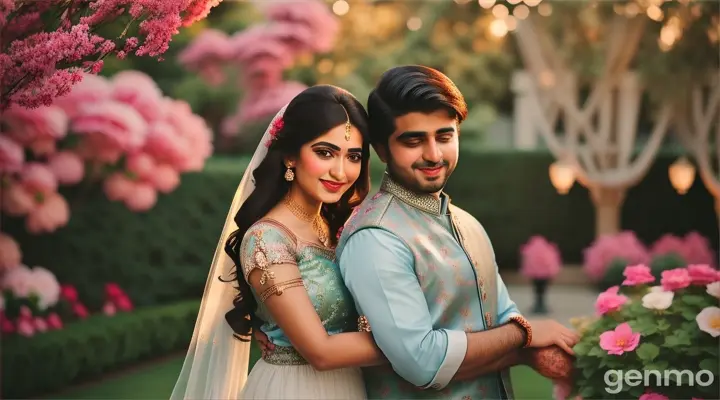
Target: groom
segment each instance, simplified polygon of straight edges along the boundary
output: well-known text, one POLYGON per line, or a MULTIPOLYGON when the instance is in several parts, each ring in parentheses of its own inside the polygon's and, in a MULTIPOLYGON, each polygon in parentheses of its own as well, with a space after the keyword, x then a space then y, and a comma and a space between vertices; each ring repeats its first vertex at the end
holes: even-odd
POLYGON ((467 115, 467 107, 461 93, 449 78, 434 69, 421 66, 401 66, 386 71, 369 97, 368 108, 372 145, 387 168, 380 190, 356 209, 343 230, 336 252, 343 278, 356 303, 358 313, 365 316, 377 344, 390 362, 389 366, 365 368, 364 373, 368 398, 407 398, 497 399, 513 397, 508 370, 512 365, 529 364, 541 370, 534 362, 540 353, 555 345, 569 353, 578 339, 576 334, 555 321, 529 322, 521 315, 499 275, 492 246, 481 224, 469 214, 454 205, 443 189, 458 162, 460 125, 467 115))

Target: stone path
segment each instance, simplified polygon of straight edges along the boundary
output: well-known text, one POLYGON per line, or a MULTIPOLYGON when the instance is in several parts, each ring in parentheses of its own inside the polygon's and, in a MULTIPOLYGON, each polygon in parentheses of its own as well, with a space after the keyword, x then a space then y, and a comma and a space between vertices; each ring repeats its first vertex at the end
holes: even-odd
POLYGON ((542 316, 538 316, 531 314, 533 303, 534 305, 534 295, 532 287, 526 284, 508 284, 508 290, 512 299, 516 303, 520 310, 527 318, 550 318, 555 319, 567 326, 571 326, 569 320, 574 317, 589 316, 594 315, 594 303, 597 297, 597 292, 583 285, 552 285, 547 288, 546 299, 546 304, 550 312, 549 314, 542 316))

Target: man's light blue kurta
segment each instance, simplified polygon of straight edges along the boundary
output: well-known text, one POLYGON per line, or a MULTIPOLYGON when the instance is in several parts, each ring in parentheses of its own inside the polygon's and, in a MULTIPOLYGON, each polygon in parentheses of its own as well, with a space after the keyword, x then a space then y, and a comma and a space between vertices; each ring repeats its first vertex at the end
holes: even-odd
MULTIPOLYGON (((470 328, 466 320, 464 327, 456 323, 442 323, 448 320, 447 309, 437 303, 430 304, 423 287, 442 285, 458 270, 473 270, 469 261, 464 266, 455 259, 452 266, 441 263, 436 266, 438 273, 433 276, 418 276, 415 266, 416 256, 405 241, 388 230, 374 227, 370 227, 355 232, 347 239, 338 262, 343 278, 355 301, 359 313, 366 316, 370 323, 375 341, 389 360, 394 371, 401 377, 416 387, 441 390, 447 386, 464 360, 467 348, 467 332, 470 328)), ((506 323, 512 315, 521 315, 514 302, 510 299, 506 286, 497 275, 497 316, 492 316, 497 325, 506 323)), ((472 331, 482 330, 484 325, 480 300, 476 294, 477 303, 458 310, 460 314, 472 309, 472 331)), ((452 232, 451 220, 447 213, 447 198, 443 195, 439 221, 448 231, 452 232)), ((477 293, 477 287, 466 287, 460 286, 451 290, 462 291, 477 293)), ((461 293, 445 293, 450 298, 456 298, 461 293)), ((493 397, 494 388, 488 388, 488 397, 493 397)), ((429 247, 443 250, 442 244, 429 247)), ((459 278, 450 278, 459 282, 467 282, 459 278)), ((438 254, 437 258, 443 260, 443 254, 438 254)))

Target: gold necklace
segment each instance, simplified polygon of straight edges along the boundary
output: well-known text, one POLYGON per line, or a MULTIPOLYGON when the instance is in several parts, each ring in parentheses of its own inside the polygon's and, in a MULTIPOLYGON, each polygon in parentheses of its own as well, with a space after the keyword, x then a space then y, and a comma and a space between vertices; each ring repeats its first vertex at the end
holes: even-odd
POLYGON ((300 219, 307 222, 311 222, 313 231, 317 235, 319 240, 324 246, 329 247, 329 230, 323 218, 320 214, 311 215, 301 206, 290 198, 290 196, 286 196, 283 200, 283 202, 294 215, 300 219))

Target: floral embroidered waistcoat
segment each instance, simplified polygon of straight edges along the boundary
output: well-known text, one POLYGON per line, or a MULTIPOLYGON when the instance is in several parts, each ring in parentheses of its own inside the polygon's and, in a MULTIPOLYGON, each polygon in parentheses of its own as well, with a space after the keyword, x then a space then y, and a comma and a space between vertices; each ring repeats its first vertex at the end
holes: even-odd
MULTIPOLYGON (((425 296, 435 329, 462 330, 466 332, 478 332, 492 327, 497 318, 496 272, 493 251, 484 230, 477 220, 466 212, 454 206, 443 207, 442 201, 432 196, 417 195, 394 182, 386 174, 379 192, 366 200, 355 210, 346 224, 337 251, 341 258, 342 247, 353 233, 366 228, 380 228, 388 231, 402 239, 412 252, 415 260, 414 269, 425 296)), ((390 366, 363 368, 368 398, 441 399, 489 399, 512 398, 512 390, 508 371, 482 376, 472 381, 453 381, 440 391, 433 389, 424 390, 414 386, 395 373, 390 366)), ((450 198, 443 194, 448 204, 450 198)))

